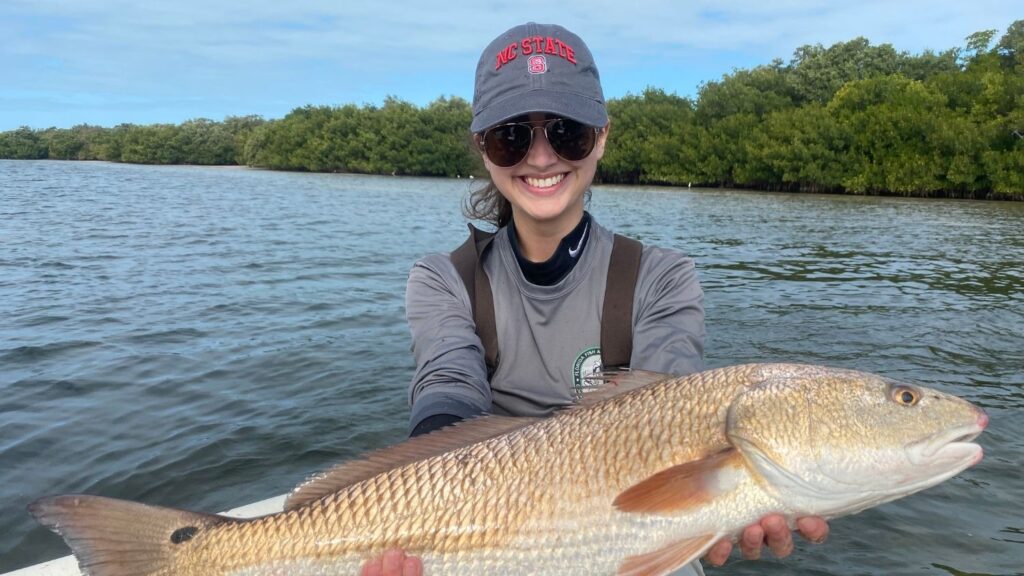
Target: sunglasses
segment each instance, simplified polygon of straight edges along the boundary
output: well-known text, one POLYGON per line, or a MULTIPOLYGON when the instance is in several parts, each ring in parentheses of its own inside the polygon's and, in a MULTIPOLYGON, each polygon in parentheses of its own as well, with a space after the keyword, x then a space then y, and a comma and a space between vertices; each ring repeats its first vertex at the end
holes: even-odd
POLYGON ((602 128, 595 128, 567 118, 552 118, 544 120, 506 123, 492 127, 476 136, 477 144, 491 162, 497 166, 504 168, 515 166, 525 159, 533 144, 535 128, 542 128, 546 137, 554 152, 564 160, 572 162, 583 160, 593 151, 602 128))

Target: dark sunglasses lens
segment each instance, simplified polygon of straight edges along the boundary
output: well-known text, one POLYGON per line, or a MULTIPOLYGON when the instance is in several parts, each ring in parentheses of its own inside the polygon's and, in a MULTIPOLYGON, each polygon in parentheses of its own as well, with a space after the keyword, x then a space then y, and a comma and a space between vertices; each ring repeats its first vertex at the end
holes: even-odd
POLYGON ((532 134, 532 130, 528 125, 514 124, 510 124, 496 127, 485 132, 484 139, 484 149, 491 162, 500 167, 511 167, 522 161, 526 156, 530 149, 532 134))
POLYGON ((587 157, 592 151, 596 142, 596 131, 592 128, 576 121, 569 119, 560 119, 551 123, 547 129, 547 136, 553 150, 564 159, 570 161, 578 161, 587 157))

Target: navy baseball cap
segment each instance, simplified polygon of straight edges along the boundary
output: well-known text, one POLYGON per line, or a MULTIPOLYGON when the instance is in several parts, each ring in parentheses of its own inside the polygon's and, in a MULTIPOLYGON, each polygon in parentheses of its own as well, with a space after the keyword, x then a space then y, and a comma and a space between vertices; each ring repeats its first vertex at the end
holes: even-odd
POLYGON ((510 29, 491 42, 483 52, 477 66, 473 104, 472 132, 479 132, 512 118, 533 112, 542 112, 575 120, 590 126, 603 127, 608 119, 598 71, 589 48, 577 35, 560 26, 530 22, 510 29))

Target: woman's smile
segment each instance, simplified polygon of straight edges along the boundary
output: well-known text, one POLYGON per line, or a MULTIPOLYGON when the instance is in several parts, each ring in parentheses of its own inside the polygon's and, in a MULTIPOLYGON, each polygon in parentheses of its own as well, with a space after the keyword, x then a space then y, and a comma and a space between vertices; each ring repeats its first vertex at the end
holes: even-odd
POLYGON ((549 195, 557 193, 565 179, 567 174, 565 172, 547 176, 522 176, 519 178, 529 192, 539 195, 549 195))

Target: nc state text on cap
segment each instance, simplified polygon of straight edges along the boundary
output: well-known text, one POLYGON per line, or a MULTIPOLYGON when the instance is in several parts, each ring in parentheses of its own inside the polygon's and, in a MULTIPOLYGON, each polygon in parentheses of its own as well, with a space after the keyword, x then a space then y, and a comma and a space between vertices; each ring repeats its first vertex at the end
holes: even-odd
POLYGON ((521 54, 528 55, 535 53, 540 53, 556 55, 575 65, 576 61, 574 49, 560 39, 551 37, 535 36, 524 38, 519 42, 514 42, 499 51, 496 58, 496 64, 495 71, 518 57, 517 50, 521 49, 521 54))

